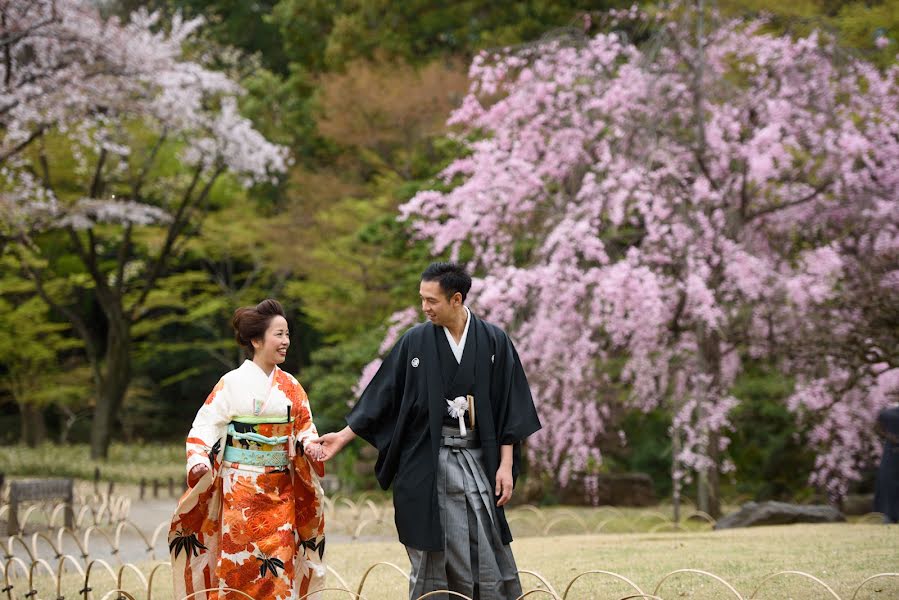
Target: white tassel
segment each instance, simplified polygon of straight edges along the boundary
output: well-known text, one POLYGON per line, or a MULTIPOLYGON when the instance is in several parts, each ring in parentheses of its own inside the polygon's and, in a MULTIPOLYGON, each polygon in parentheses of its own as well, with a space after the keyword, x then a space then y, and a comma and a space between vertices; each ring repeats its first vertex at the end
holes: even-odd
POLYGON ((458 419, 460 431, 463 437, 467 435, 464 417, 468 409, 468 399, 464 396, 460 396, 450 400, 446 400, 449 406, 448 411, 450 416, 458 419))

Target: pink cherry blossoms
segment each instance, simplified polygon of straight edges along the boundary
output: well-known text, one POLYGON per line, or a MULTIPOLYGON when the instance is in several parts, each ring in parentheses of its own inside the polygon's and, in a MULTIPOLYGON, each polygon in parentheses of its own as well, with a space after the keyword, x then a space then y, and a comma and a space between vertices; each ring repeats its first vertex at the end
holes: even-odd
POLYGON ((699 49, 694 33, 673 22, 658 22, 654 50, 642 50, 614 32, 579 41, 557 40, 520 50, 477 56, 470 69, 471 90, 451 119, 468 141, 470 153, 451 164, 441 176, 451 191, 422 191, 400 209, 417 236, 431 241, 434 252, 470 257, 469 267, 480 276, 472 292, 474 310, 510 331, 525 365, 544 427, 527 446, 533 466, 567 486, 575 476, 589 479, 600 459, 599 444, 621 403, 643 410, 666 406, 682 446, 675 472, 726 470, 728 412, 740 401, 728 391, 748 358, 772 359, 802 381, 788 405, 813 423, 809 441, 822 451, 812 482, 838 496, 875 456, 869 432, 877 409, 896 388, 896 357, 861 362, 857 371, 878 373, 855 378, 820 346, 814 360, 799 360, 783 350, 802 348, 801 332, 839 316, 864 321, 840 295, 850 273, 867 272, 849 237, 891 262, 893 289, 899 240, 899 71, 884 72, 841 53, 832 41, 815 34, 800 40, 760 33, 761 23, 728 22, 708 33, 699 49))

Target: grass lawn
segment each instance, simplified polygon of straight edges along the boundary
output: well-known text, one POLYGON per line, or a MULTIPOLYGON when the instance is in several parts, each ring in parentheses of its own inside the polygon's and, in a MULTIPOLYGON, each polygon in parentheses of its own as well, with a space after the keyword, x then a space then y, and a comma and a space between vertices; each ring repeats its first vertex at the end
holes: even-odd
MULTIPOLYGON (((899 530, 894 526, 853 524, 764 527, 715 532, 572 535, 518 538, 513 545, 519 569, 539 572, 561 597, 570 581, 580 573, 591 570, 612 571, 630 579, 649 595, 667 574, 678 569, 701 569, 716 574, 731 584, 744 600, 748 600, 767 575, 786 570, 804 571, 825 581, 837 596, 812 581, 796 575, 781 576, 764 583, 753 598, 768 600, 820 600, 829 598, 852 599, 857 587, 870 575, 899 571, 899 530)), ((365 583, 362 595, 371 600, 405 598, 408 563, 403 547, 396 542, 330 543, 325 560, 355 592, 366 570, 377 562, 393 562, 403 573, 383 564, 372 570, 365 583)), ((677 574, 664 581, 656 594, 666 600, 704 600, 738 598, 721 583, 695 574, 677 574)), ((626 584, 609 576, 590 574, 577 581, 568 592, 568 599, 615 600, 636 592, 626 584)), ((857 600, 894 600, 899 598, 899 576, 869 582, 853 597, 857 600)), ((90 580, 96 599, 114 587, 111 575, 99 573, 90 580)), ((169 572, 156 579, 152 599, 171 600, 169 572)), ((140 600, 147 596, 135 575, 125 572, 124 588, 140 600)), ((37 577, 38 598, 57 597, 53 583, 48 576, 37 577)), ((65 576, 61 594, 73 599, 82 585, 75 575, 65 576)), ((528 574, 521 576, 525 591, 542 587, 540 580, 528 574)), ((326 599, 349 599, 350 594, 329 592, 326 599)), ((28 584, 20 578, 14 590, 24 593, 28 584)), ((337 577, 329 574, 328 586, 341 586, 337 577)), ((552 598, 548 593, 533 593, 528 598, 552 598)), ((150 572, 150 563, 141 565, 144 573, 150 572)))
MULTIPOLYGON (((519 569, 540 572, 561 596, 570 581, 580 573, 591 570, 611 571, 629 578, 646 593, 652 593, 665 574, 678 569, 693 568, 711 572, 728 581, 747 600, 767 575, 786 570, 804 571, 825 581, 841 599, 849 600, 859 584, 870 575, 887 572, 899 573, 899 528, 880 525, 835 524, 764 527, 715 532, 690 533, 574 535, 520 538, 512 543, 519 569)), ((335 544, 329 548, 329 563, 355 591, 366 567, 380 561, 394 562, 405 571, 409 566, 404 549, 397 543, 335 544)), ((665 600, 685 598, 699 599, 736 598, 725 586, 710 579, 691 574, 680 574, 666 580, 658 591, 665 600)), ((756 599, 815 600, 833 597, 820 585, 795 574, 773 579, 760 588, 756 599)), ((633 588, 608 576, 588 575, 573 585, 567 598, 588 599, 616 599, 625 596, 633 588)), ((402 598, 406 580, 393 569, 379 566, 367 579, 363 593, 370 598, 402 598)), ((899 577, 872 581, 863 587, 855 600, 871 599, 892 600, 899 598, 899 577)), ((525 574, 522 579, 525 591, 540 586, 540 580, 525 574)), ((545 594, 533 594, 528 598, 551 598, 545 594)))
POLYGON ((173 444, 129 444, 115 443, 110 446, 108 461, 94 461, 90 459, 89 445, 83 444, 62 445, 44 444, 36 448, 17 446, 0 446, 0 470, 9 476, 67 477, 93 481, 95 468, 100 468, 101 480, 125 483, 139 483, 140 479, 166 481, 171 477, 180 484, 185 475, 185 452, 183 443, 173 444))

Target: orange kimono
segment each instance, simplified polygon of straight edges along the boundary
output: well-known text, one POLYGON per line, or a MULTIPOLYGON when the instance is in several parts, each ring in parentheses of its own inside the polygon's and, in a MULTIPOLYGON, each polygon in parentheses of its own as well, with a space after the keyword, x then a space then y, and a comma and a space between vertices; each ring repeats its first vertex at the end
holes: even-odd
POLYGON ((322 489, 318 478, 324 474, 323 464, 306 458, 301 451, 304 441, 318 436, 306 393, 295 378, 276 367, 269 377, 251 360, 222 377, 198 412, 187 440, 187 471, 197 464, 208 464, 210 469, 195 486, 187 490, 180 500, 168 536, 174 578, 175 600, 205 589, 193 598, 215 600, 246 598, 224 588, 238 589, 258 600, 317 599, 324 582, 325 568, 323 561, 325 546, 322 489))

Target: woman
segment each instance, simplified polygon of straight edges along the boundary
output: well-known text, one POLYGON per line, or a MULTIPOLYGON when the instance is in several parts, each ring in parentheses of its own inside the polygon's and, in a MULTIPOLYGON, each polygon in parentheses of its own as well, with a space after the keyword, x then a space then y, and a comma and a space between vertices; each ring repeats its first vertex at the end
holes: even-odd
POLYGON ((323 586, 325 545, 321 487, 318 478, 323 475, 320 445, 306 442, 317 437, 306 393, 296 380, 277 366, 284 361, 291 341, 283 308, 276 300, 265 300, 254 307, 239 308, 232 320, 237 340, 249 358, 238 368, 223 376, 198 412, 187 438, 188 489, 180 501, 168 535, 175 582, 175 599, 212 588, 193 597, 204 599, 245 598, 241 595, 218 590, 235 588, 259 600, 319 597, 314 592, 323 586))

